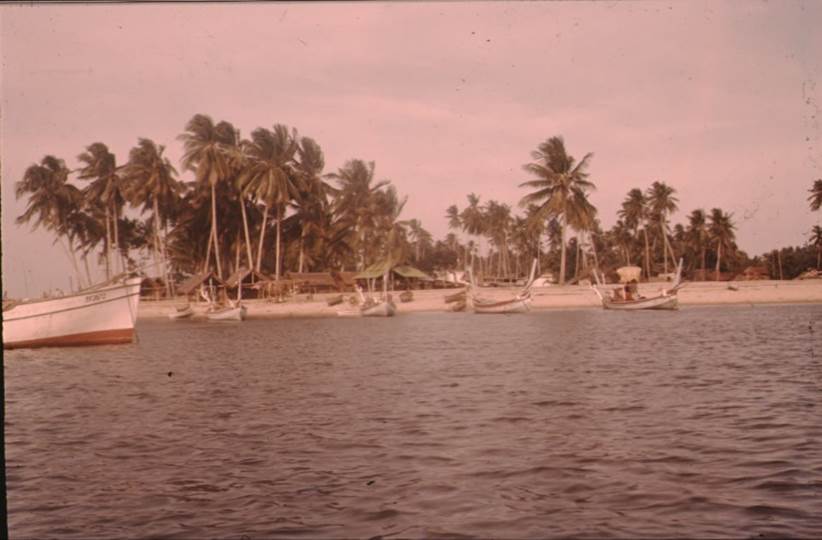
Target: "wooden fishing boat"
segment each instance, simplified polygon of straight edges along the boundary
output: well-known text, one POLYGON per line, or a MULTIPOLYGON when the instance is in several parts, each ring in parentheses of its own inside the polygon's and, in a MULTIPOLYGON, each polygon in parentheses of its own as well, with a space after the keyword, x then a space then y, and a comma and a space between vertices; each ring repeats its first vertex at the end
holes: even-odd
POLYGON ((222 306, 213 306, 206 311, 206 316, 209 321, 242 321, 245 319, 247 312, 246 306, 239 303, 222 306))
POLYGON ((185 305, 176 307, 175 310, 168 314, 169 319, 174 320, 189 318, 193 316, 194 311, 190 304, 185 305))
POLYGON ((377 301, 369 305, 363 305, 361 308, 361 313, 363 317, 387 317, 394 316, 397 310, 396 305, 390 299, 383 301, 377 301))
POLYGON ((638 289, 635 293, 637 297, 626 297, 627 293, 623 295, 623 287, 616 288, 609 294, 603 294, 599 289, 605 286, 598 273, 593 272, 598 285, 592 285, 592 288, 599 298, 604 309, 629 311, 640 310, 678 310, 678 304, 677 292, 684 284, 681 279, 683 259, 679 260, 675 277, 670 288, 662 289, 657 295, 646 297, 639 295, 638 289))
POLYGON ((635 300, 614 300, 607 297, 602 297, 602 301, 604 309, 617 310, 674 310, 678 309, 678 299, 674 291, 673 293, 667 293, 652 297, 646 298, 642 297, 635 300))
POLYGON ((478 314, 502 314, 523 313, 529 311, 529 306, 532 301, 531 286, 534 284, 537 262, 536 258, 533 262, 529 278, 522 289, 517 294, 512 297, 499 299, 482 297, 475 292, 479 289, 475 284, 474 277, 470 272, 471 284, 469 288, 470 294, 470 303, 472 304, 474 312, 478 314))
POLYGON ((78 346, 125 343, 132 342, 140 295, 141 277, 120 277, 73 294, 52 298, 11 303, 3 308, 3 345, 5 349, 57 346, 78 346))
POLYGON ((337 310, 338 316, 386 317, 390 317, 395 315, 397 311, 396 305, 393 301, 391 296, 387 291, 387 287, 385 284, 387 281, 387 275, 384 281, 384 288, 382 298, 375 298, 371 296, 366 297, 359 286, 355 286, 360 302, 349 307, 344 307, 337 310))

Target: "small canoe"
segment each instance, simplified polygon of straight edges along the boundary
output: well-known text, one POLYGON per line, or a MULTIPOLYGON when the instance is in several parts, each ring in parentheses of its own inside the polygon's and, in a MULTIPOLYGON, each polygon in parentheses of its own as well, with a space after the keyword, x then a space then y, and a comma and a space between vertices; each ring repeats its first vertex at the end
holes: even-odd
POLYGON ((475 313, 480 314, 502 314, 521 313, 528 312, 531 299, 531 295, 525 295, 499 301, 495 301, 487 299, 477 298, 472 298, 475 313))

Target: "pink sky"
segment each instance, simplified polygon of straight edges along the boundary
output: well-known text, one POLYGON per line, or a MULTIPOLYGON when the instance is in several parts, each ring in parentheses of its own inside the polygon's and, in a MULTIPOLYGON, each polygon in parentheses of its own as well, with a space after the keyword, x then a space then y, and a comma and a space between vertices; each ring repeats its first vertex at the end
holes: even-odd
POLYGON ((376 161, 377 178, 390 179, 409 199, 403 218, 417 217, 438 239, 448 232, 444 212, 451 203, 463 207, 470 191, 514 206, 526 192, 517 185, 527 179, 521 168, 537 145, 550 136, 562 134, 571 155, 595 154, 589 171, 598 188, 591 198, 606 229, 615 223, 617 209, 629 189, 661 180, 676 188, 680 209, 672 221, 683 221, 691 209, 719 207, 734 213, 739 246, 753 256, 778 246, 803 244, 821 213, 810 213, 806 200, 813 179, 822 177, 819 109, 822 102, 821 2, 514 2, 296 4, 34 5, 0 7, 2 204, 3 286, 12 296, 33 295, 51 287, 68 288, 69 261, 49 234, 13 225, 26 201, 14 201, 13 186, 29 165, 52 153, 76 167, 76 156, 91 142, 104 141, 123 163, 140 136, 167 145, 167 153, 178 168, 182 145, 175 139, 196 112, 232 122, 246 136, 256 127, 284 123, 317 140, 326 154, 326 171, 336 170, 352 157, 376 161))

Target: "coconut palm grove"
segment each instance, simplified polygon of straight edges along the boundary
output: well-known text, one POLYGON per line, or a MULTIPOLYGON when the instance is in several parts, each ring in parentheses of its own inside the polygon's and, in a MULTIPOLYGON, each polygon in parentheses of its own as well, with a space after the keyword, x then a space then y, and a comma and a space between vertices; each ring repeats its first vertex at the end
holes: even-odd
MULTIPOLYGON (((211 269, 222 278, 241 268, 250 268, 279 281, 287 272, 356 271, 383 260, 411 264, 427 272, 473 268, 481 277, 508 279, 526 274, 534 257, 538 259, 540 271, 562 285, 590 277, 592 267, 607 274, 624 265, 641 266, 644 279, 673 271, 681 257, 686 277, 692 280, 727 280, 750 267, 763 268, 772 279, 792 279, 810 268, 819 268, 822 254, 822 228, 814 226, 807 245, 781 248, 753 257, 736 247, 734 216, 720 208, 691 208, 684 223, 672 223, 671 216, 679 210, 676 187, 653 179, 630 190, 624 197, 614 227, 604 231, 589 195, 597 188, 591 172, 596 159, 590 151, 575 159, 561 136, 553 136, 537 145, 517 182, 523 193, 516 207, 474 193, 442 210, 451 232, 436 241, 419 220, 402 216, 406 199, 389 180, 379 178, 375 162, 352 158, 333 171, 327 169, 319 142, 282 124, 254 129, 246 139, 233 124, 198 113, 188 122, 178 138, 184 152, 179 169, 164 156, 165 146, 141 137, 123 163, 101 142, 92 142, 77 155, 75 165, 50 154, 30 166, 15 186, 17 198, 27 198, 27 208, 16 222, 50 230, 71 261, 79 288, 92 282, 90 263, 103 266, 107 277, 149 260, 168 287, 189 275, 211 269), (181 181, 181 172, 193 172, 194 181, 181 181)), ((822 208, 822 178, 813 182, 806 201, 815 212, 822 208)))

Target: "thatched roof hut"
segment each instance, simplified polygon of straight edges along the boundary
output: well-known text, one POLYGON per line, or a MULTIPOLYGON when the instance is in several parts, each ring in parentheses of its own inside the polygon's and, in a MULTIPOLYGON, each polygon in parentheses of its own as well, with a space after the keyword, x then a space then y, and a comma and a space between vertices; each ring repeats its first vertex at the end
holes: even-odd
POLYGON ((198 289, 201 285, 208 284, 211 286, 219 287, 224 286, 224 282, 212 271, 206 271, 194 275, 185 280, 178 288, 179 292, 185 295, 189 295, 198 289))

